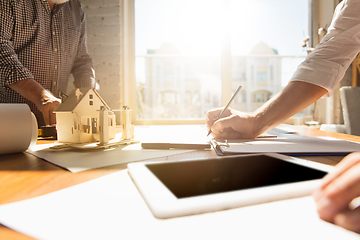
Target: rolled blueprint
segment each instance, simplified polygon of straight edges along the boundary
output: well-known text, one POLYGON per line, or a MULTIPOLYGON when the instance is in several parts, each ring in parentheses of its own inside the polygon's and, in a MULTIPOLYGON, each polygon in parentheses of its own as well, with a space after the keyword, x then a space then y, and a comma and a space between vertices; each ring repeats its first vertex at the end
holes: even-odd
POLYGON ((0 154, 5 154, 25 151, 36 144, 37 136, 37 122, 35 116, 31 111, 27 104, 9 104, 1 103, 0 106, 0 154))

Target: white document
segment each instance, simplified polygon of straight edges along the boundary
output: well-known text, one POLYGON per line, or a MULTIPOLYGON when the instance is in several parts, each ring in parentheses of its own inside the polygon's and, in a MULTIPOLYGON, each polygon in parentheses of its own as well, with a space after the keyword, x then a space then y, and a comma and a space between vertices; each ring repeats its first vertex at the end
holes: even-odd
POLYGON ((36 239, 62 240, 97 239, 124 239, 128 240, 147 239, 170 240, 191 239, 264 239, 294 240, 315 239, 359 239, 359 235, 323 221, 319 219, 314 202, 311 197, 307 197, 262 204, 222 211, 163 220, 154 218, 129 176, 126 170, 119 172, 65 189, 38 197, 0 206, 0 223, 17 231, 36 239))
POLYGON ((246 153, 268 153, 266 152, 299 155, 314 155, 318 154, 325 155, 343 155, 360 150, 360 144, 358 143, 346 141, 334 138, 330 138, 308 137, 295 134, 281 134, 276 138, 267 138, 247 139, 225 140, 215 140, 211 143, 219 155, 239 154, 246 153))

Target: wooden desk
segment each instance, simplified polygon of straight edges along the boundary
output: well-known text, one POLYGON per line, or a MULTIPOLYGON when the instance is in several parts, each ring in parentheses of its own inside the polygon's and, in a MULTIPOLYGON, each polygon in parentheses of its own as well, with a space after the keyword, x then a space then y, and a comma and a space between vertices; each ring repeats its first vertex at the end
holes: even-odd
MULTIPOLYGON (((128 164, 121 164, 87 171, 74 174, 70 172, 38 158, 26 153, 16 153, 18 154, 0 155, 0 204, 4 204, 27 199, 45 194, 65 188, 125 169, 128 164)), ((298 132, 303 135, 310 136, 328 136, 353 141, 360 142, 360 137, 336 133, 326 132, 305 127, 297 127, 298 132)), ((0 225, 0 239, 33 239, 29 237, 0 225)), ((305 157, 308 159, 332 165, 334 165, 343 158, 338 156, 318 157, 305 157)), ((188 155, 184 155, 186 158, 188 155)))

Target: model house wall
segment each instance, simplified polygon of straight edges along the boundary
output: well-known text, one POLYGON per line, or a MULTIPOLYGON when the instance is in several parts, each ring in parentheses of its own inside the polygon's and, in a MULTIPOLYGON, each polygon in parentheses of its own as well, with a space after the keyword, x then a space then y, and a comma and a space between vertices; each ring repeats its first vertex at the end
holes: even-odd
POLYGON ((103 132, 107 134, 106 139, 111 139, 115 138, 116 128, 115 116, 108 106, 95 89, 91 88, 80 88, 72 90, 67 98, 63 101, 55 111, 57 120, 56 129, 57 127, 58 142, 79 143, 83 143, 100 141, 100 136, 103 132), (104 126, 101 126, 100 121, 100 109, 106 112, 107 116, 105 116, 104 126))

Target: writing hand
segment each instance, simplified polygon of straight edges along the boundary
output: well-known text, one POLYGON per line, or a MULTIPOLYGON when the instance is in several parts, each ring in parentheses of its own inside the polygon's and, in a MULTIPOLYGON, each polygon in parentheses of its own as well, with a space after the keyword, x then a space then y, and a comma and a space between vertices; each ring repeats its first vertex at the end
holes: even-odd
POLYGON ((252 114, 248 113, 240 112, 230 108, 225 111, 220 119, 216 119, 219 115, 223 108, 213 110, 206 112, 206 125, 208 130, 212 129, 212 136, 216 138, 232 139, 241 138, 254 138, 261 133, 256 127, 256 119, 252 114))

